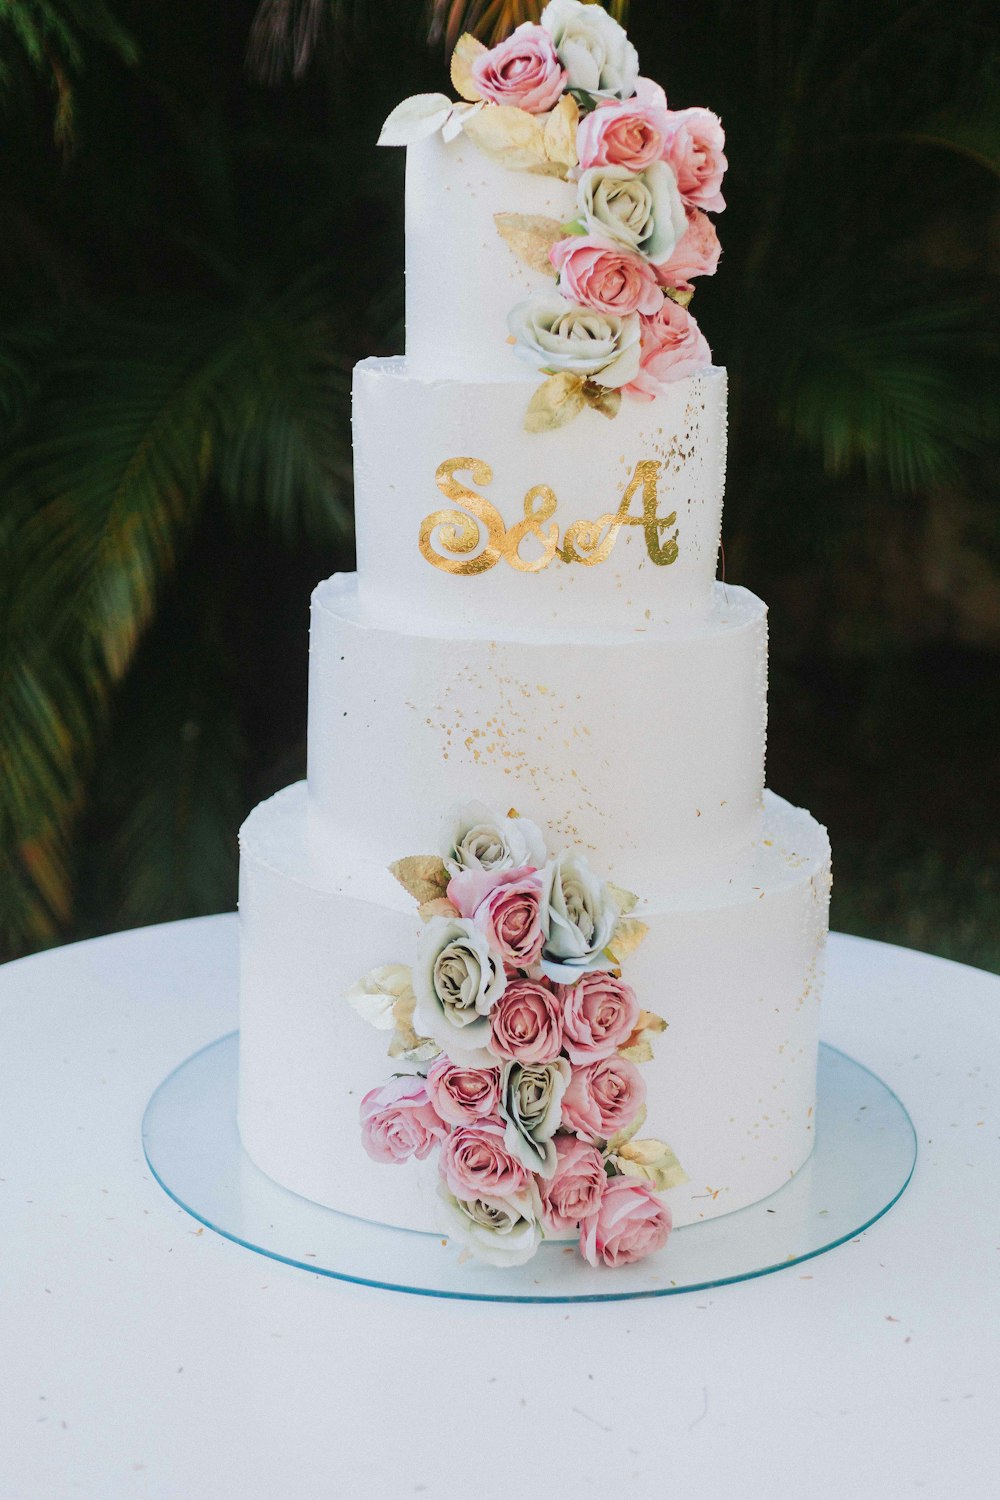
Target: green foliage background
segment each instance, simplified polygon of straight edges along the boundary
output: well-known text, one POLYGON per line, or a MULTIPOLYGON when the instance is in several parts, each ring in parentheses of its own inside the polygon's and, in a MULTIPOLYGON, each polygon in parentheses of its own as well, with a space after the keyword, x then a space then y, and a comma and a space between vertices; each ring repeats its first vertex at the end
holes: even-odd
MULTIPOLYGON (((10 956, 74 936, 230 907, 235 899, 235 829, 250 805, 303 771, 308 590, 320 576, 352 564, 349 375, 354 360, 402 347, 402 154, 373 148, 382 118, 404 95, 445 83, 442 34, 473 16, 484 35, 538 10, 527 2, 281 0, 208 6, 189 0, 0 0, 0 955, 10 956)), ((665 82, 672 105, 705 103, 722 113, 731 143, 721 271, 697 296, 697 314, 733 384, 725 537, 728 573, 772 603, 771 783, 830 824, 838 857, 834 924, 1000 968, 997 789, 1000 514, 991 490, 997 180, 996 39, 986 2, 828 0, 633 0, 628 21, 647 73, 665 82)))

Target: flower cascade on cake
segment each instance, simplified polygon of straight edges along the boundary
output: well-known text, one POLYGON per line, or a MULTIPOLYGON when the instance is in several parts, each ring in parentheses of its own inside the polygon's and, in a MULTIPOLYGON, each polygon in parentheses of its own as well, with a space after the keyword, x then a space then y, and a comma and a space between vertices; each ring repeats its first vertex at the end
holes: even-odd
POLYGON ((613 418, 624 396, 648 402, 668 384, 711 366, 711 349, 690 311, 696 277, 715 274, 721 251, 711 214, 723 211, 724 133, 719 117, 704 108, 669 109, 663 88, 639 74, 638 55, 623 29, 600 5, 573 0, 550 0, 537 24, 525 23, 491 50, 467 33, 459 39, 450 70, 459 101, 442 94, 415 95, 393 110, 384 125, 379 144, 408 145, 439 131, 448 142, 463 132, 480 149, 509 168, 561 178, 576 185, 576 213, 566 223, 544 216, 497 211, 494 223, 513 253, 533 268, 553 277, 553 286, 512 308, 507 324, 514 354, 547 377, 529 403, 524 427, 531 432, 564 426, 588 406, 613 418))
POLYGON ((473 801, 451 815, 439 854, 401 859, 391 870, 418 903, 422 923, 414 966, 393 963, 373 969, 345 997, 370 1025, 392 1033, 388 1051, 402 1069, 363 1097, 360 1113, 363 1144, 374 1161, 396 1164, 437 1153, 444 1228, 478 1259, 508 1267, 527 1262, 544 1238, 578 1237, 580 1252, 591 1265, 627 1265, 664 1246, 671 1229, 671 1211, 659 1194, 688 1180, 672 1150, 661 1140, 636 1138, 646 1116, 644 1079, 637 1065, 652 1058, 652 1039, 667 1028, 663 1018, 645 1009, 621 974, 622 963, 644 938, 646 926, 632 914, 638 897, 599 878, 576 849, 549 854, 539 827, 513 810, 503 816, 473 801))

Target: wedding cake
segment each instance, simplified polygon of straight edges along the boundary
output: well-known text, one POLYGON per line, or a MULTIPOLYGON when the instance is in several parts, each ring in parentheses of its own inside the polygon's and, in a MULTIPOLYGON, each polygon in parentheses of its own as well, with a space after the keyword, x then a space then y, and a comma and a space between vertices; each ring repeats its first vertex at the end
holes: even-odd
POLYGON ((721 125, 706 109, 670 110, 662 89, 642 76, 628 36, 599 5, 559 0, 492 50, 463 36, 451 66, 456 93, 409 99, 387 121, 382 143, 406 145, 406 357, 363 360, 353 376, 358 571, 320 583, 311 606, 308 778, 254 809, 241 832, 240 1134, 248 1156, 277 1182, 315 1202, 373 1222, 456 1237, 496 1262, 520 1263, 545 1239, 578 1238, 586 1258, 615 1265, 661 1247, 670 1228, 730 1213, 772 1194, 804 1164, 813 1144, 818 1014, 830 882, 827 834, 808 814, 764 790, 767 609, 747 590, 716 580, 725 466, 726 384, 689 309, 694 280, 716 270, 723 167, 721 125))

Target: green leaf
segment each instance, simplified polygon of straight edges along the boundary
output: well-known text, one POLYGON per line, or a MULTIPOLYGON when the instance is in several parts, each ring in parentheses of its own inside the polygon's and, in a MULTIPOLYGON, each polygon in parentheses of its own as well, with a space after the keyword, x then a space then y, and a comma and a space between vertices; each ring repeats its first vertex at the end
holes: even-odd
POLYGON ((799 439, 818 448, 830 475, 840 476, 862 466, 873 481, 883 476, 898 493, 910 493, 955 477, 958 452, 976 447, 975 412, 950 366, 968 340, 969 307, 956 303, 907 307, 878 319, 865 317, 841 304, 818 300, 798 308, 798 355, 787 358, 775 390, 779 415, 799 439))

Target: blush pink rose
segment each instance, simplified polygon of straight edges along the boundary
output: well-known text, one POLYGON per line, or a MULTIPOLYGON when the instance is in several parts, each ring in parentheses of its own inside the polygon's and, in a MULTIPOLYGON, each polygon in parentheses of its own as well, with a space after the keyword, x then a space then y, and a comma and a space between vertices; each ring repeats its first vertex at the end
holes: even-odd
POLYGON ((526 1190, 532 1179, 532 1173, 504 1146, 504 1128, 501 1123, 491 1121, 456 1128, 447 1137, 441 1154, 441 1171, 451 1192, 460 1200, 471 1200, 481 1197, 509 1197, 526 1190))
POLYGON ((685 286, 693 277, 715 274, 722 251, 715 226, 705 213, 687 205, 686 210, 688 227, 668 260, 655 266, 656 274, 662 284, 673 287, 685 286))
POLYGON ((363 1145, 369 1156, 380 1163, 400 1163, 412 1157, 422 1161, 445 1138, 447 1131, 432 1102, 424 1078, 408 1075, 393 1079, 365 1095, 360 1106, 363 1145))
POLYGON ((720 191, 722 180, 728 164, 724 154, 725 134, 718 116, 704 108, 690 108, 685 110, 668 112, 669 134, 666 157, 675 172, 679 193, 686 204, 712 212, 721 212, 725 207, 725 201, 720 191))
POLYGON ((527 978, 510 979, 503 995, 490 1012, 492 1031, 491 1050, 503 1058, 529 1064, 554 1062, 562 1047, 562 1008, 559 998, 546 982, 527 978))
POLYGON ((453 1125, 472 1124, 482 1119, 497 1115, 499 1111, 500 1072, 498 1068, 478 1068, 462 1066, 454 1063, 446 1056, 440 1056, 431 1067, 427 1076, 427 1087, 431 1102, 442 1120, 453 1125))
POLYGON ((577 1229, 581 1221, 595 1214, 608 1181, 600 1153, 592 1146, 574 1136, 558 1134, 555 1138, 557 1163, 554 1175, 549 1180, 541 1179, 539 1185, 546 1229, 555 1234, 577 1229))
POLYGON ((662 306, 655 315, 641 318, 641 356, 639 373, 631 383, 624 388, 629 395, 648 401, 661 394, 669 383, 702 371, 711 364, 711 351, 691 312, 665 297, 662 306))
POLYGON ((671 132, 671 117, 665 106, 632 98, 597 108, 582 118, 577 131, 577 146, 580 168, 584 170, 594 167, 620 166, 638 174, 665 156, 671 132))
POLYGON ((665 1245, 672 1228, 672 1217, 669 1208, 644 1181, 618 1176, 607 1181, 596 1212, 580 1225, 580 1254, 593 1266, 601 1264, 617 1267, 638 1261, 665 1245))
POLYGON ((563 92, 567 75, 559 61, 549 33, 540 26, 524 22, 503 42, 477 57, 472 65, 472 75, 482 97, 491 103, 517 107, 533 114, 543 113, 554 108, 563 92))
POLYGON ((563 1043, 566 1054, 573 1064, 582 1065, 611 1056, 624 1044, 635 1028, 640 1012, 639 1002, 632 988, 613 975, 604 971, 593 971, 584 974, 575 985, 558 987, 563 1003, 563 1043))
POLYGON ((542 899, 543 883, 541 875, 532 871, 505 872, 493 889, 478 906, 474 914, 474 922, 483 931, 492 950, 498 952, 506 965, 515 968, 527 968, 536 963, 540 956, 543 942, 542 919, 542 899))
POLYGON ((628 1060, 615 1056, 598 1060, 582 1068, 574 1068, 570 1084, 562 1099, 562 1125, 572 1130, 584 1139, 609 1138, 632 1123, 645 1101, 646 1086, 637 1068, 628 1060))
POLYGON ((656 269, 641 255, 591 236, 570 236, 552 245, 550 260, 559 273, 559 290, 567 298, 604 313, 622 316, 635 312, 654 313, 662 300, 656 269))

